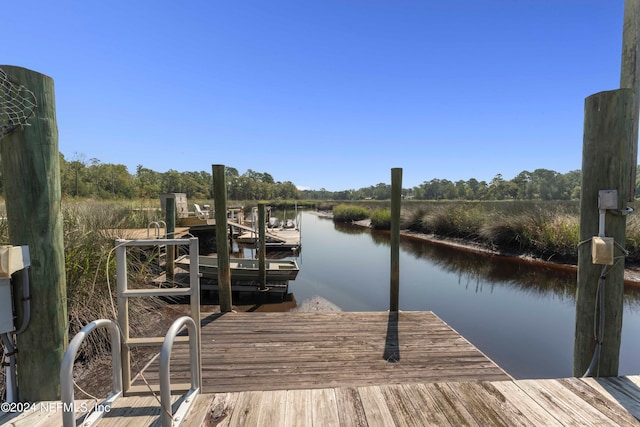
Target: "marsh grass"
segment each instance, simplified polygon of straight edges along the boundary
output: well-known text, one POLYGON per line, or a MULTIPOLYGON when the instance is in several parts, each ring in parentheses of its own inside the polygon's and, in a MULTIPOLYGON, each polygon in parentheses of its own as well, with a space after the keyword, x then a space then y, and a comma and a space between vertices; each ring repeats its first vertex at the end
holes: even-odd
POLYGON ((579 215, 577 202, 568 202, 507 201, 503 202, 433 202, 410 206, 403 216, 403 223, 407 229, 448 238, 459 238, 475 242, 495 250, 514 253, 522 253, 546 259, 553 259, 564 262, 575 261, 577 257, 577 247, 579 236, 579 215))
POLYGON ((390 209, 382 208, 378 208, 372 212, 370 217, 371 221, 371 225, 373 229, 389 230, 391 227, 391 213, 390 209))
MULTIPOLYGON (((130 204, 89 201, 83 202, 67 202, 63 204, 63 213, 68 316, 69 320, 69 338, 73 337, 81 328, 91 321, 102 318, 115 319, 116 293, 116 272, 113 236, 103 231, 110 229, 133 228, 146 228, 148 223, 159 219, 160 212, 152 209, 133 208, 130 204)), ((154 257, 143 251, 129 249, 127 258, 129 269, 129 281, 131 287, 149 282, 153 275, 159 272, 153 266, 154 257)), ((130 327, 134 336, 144 330, 147 325, 144 318, 162 304, 158 298, 132 298, 130 302, 130 327)), ((108 343, 106 331, 98 331, 89 336, 80 353, 81 359, 89 359, 108 350, 108 343)))
POLYGON ((357 221, 365 219, 369 217, 371 213, 371 209, 361 206, 341 204, 333 207, 333 215, 334 221, 339 222, 346 222, 357 221))

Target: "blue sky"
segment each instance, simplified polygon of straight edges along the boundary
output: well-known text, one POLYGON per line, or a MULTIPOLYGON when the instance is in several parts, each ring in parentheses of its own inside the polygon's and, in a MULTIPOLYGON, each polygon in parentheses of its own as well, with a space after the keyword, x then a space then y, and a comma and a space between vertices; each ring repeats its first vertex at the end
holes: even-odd
POLYGON ((594 93, 619 88, 624 0, 526 0, 454 1, 410 0, 134 1, 19 1, 6 11, 1 28, 3 64, 22 66, 51 76, 55 82, 60 151, 71 161, 79 155, 106 163, 124 164, 134 174, 137 164, 158 171, 211 171, 212 163, 269 173, 278 181, 290 181, 303 188, 343 190, 390 182, 390 168, 403 167, 403 187, 412 187, 434 178, 456 180, 473 178, 489 181, 499 173, 509 180, 521 171, 545 168, 564 173, 581 167, 584 99, 594 93))

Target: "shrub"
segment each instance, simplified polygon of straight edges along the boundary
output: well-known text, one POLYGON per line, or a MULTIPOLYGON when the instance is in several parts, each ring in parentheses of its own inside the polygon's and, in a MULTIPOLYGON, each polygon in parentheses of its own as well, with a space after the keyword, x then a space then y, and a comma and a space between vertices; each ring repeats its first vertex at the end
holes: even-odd
POLYGON ((368 218, 370 213, 369 209, 364 207, 358 206, 346 205, 342 204, 333 207, 333 215, 334 221, 339 222, 346 222, 357 221, 362 220, 368 218))
POLYGON ((391 211, 388 209, 377 209, 372 212, 371 217, 371 225, 373 229, 386 230, 390 230, 391 226, 391 211))

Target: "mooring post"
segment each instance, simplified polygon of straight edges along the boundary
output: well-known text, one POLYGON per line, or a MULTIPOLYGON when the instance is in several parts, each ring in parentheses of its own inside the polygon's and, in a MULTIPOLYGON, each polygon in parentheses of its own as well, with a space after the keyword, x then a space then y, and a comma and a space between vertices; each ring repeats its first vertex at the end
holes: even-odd
POLYGON ((399 270, 400 272, 399 259, 400 228, 401 192, 402 194, 402 168, 391 168, 391 240, 390 244, 391 248, 390 289, 390 311, 399 311, 399 270))
MULTIPOLYGON (((596 93, 585 100, 585 110, 580 211, 580 245, 578 251, 578 273, 576 297, 576 320, 573 374, 581 377, 590 365, 596 344, 593 330, 599 316, 596 310, 596 293, 603 266, 592 262, 591 238, 600 234, 599 190, 617 190, 617 210, 606 210, 604 235, 613 238, 617 245, 624 247, 626 238, 626 216, 619 214, 626 209, 629 196, 629 176, 633 160, 630 155, 632 147, 633 92, 630 88, 596 93)), ((624 257, 620 248, 614 247, 616 259, 605 273, 604 336, 596 372, 597 376, 617 376, 618 371, 623 309, 623 293, 624 257)))
POLYGON ((214 206, 215 212, 216 241, 218 268, 219 303, 221 312, 228 312, 232 311, 232 302, 231 281, 229 251, 227 235, 227 211, 225 169, 225 165, 212 165, 213 177, 214 206))
MULTIPOLYGON (((59 375, 51 374, 59 371, 68 341, 68 324, 66 298, 66 282, 61 199, 59 152, 53 80, 47 76, 21 67, 1 65, 2 69, 17 83, 32 91, 37 101, 37 110, 26 125, 3 137, 0 147, 9 231, 11 245, 29 245, 31 262, 30 275, 31 311, 30 322, 26 330, 17 337, 17 369, 19 380, 19 400, 24 401, 48 401, 60 399, 60 386, 59 375)), ((22 315, 20 304, 16 309, 22 315)))
POLYGON ((623 36, 621 72, 620 87, 632 89, 634 93, 633 108, 633 124, 632 145, 630 154, 631 162, 631 170, 629 176, 629 201, 635 201, 636 177, 638 142, 638 136, 640 109, 640 67, 636 66, 640 58, 640 0, 625 0, 624 5, 623 36))
POLYGON ((260 289, 265 291, 266 287, 266 263, 265 259, 266 255, 266 225, 265 202, 259 202, 258 205, 258 248, 259 270, 259 275, 260 289))
MULTIPOLYGON (((166 237, 171 239, 175 238, 176 209, 175 198, 169 197, 166 201, 166 237)), ((174 276, 175 258, 176 247, 173 245, 167 245, 166 252, 166 272, 168 280, 173 280, 174 276)))

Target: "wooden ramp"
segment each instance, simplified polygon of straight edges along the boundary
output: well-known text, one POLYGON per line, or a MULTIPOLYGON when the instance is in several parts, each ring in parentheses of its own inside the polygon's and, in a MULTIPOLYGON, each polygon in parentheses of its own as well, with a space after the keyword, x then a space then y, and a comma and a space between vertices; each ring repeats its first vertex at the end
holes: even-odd
MULTIPOLYGON (((427 382, 477 380, 505 380, 511 377, 470 343, 431 312, 369 312, 357 313, 351 312, 315 313, 287 312, 281 313, 254 312, 244 313, 211 314, 202 320, 202 369, 203 391, 207 393, 258 390, 282 390, 427 382)), ((170 370, 173 383, 185 383, 189 382, 188 347, 185 343, 175 343, 170 370)), ((158 384, 158 362, 154 361, 144 371, 145 379, 152 384, 158 384)), ((134 382, 137 390, 147 391, 139 376, 134 382)))

